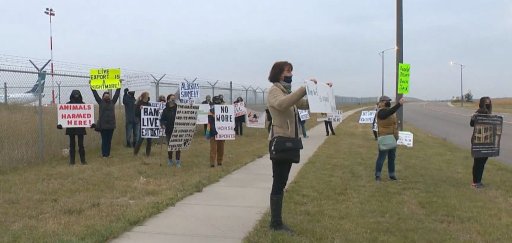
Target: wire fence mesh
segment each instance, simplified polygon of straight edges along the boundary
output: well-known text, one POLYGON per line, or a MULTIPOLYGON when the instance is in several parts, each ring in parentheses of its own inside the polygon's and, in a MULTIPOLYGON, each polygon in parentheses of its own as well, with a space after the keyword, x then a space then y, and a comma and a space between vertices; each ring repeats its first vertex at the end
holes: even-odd
MULTIPOLYGON (((60 104, 68 102, 72 90, 79 90, 82 94, 85 103, 96 104, 89 85, 89 69, 99 68, 95 66, 66 62, 54 61, 54 72, 49 71, 48 60, 13 56, 0 54, 0 103, 4 104, 0 106, 0 167, 6 165, 21 165, 63 156, 63 149, 68 147, 67 141, 64 137, 64 132, 59 132, 56 128, 57 121, 56 108, 52 104, 60 104)), ((180 83, 184 80, 193 81, 199 85, 201 100, 207 95, 213 96, 222 94, 226 102, 231 103, 238 97, 242 97, 248 106, 264 108, 267 88, 257 87, 239 83, 214 80, 208 80, 122 69, 121 77, 123 88, 128 88, 139 94, 143 91, 149 91, 152 100, 156 100, 159 95, 166 95, 177 92, 180 83)), ((376 102, 377 97, 368 97, 364 98, 336 96, 336 104, 363 104, 376 102)), ((95 149, 99 148, 99 135, 92 130, 87 129, 88 135, 85 141, 86 147, 95 149)), ((124 113, 122 107, 122 102, 119 102, 116 117, 118 128, 124 127, 124 113)), ((113 144, 123 145, 124 129, 117 129, 113 144)))

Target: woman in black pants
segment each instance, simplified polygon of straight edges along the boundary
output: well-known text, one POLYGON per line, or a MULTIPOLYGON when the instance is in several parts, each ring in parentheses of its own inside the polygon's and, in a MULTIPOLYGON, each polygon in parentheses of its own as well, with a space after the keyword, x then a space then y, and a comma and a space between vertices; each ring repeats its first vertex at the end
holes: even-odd
MULTIPOLYGON (((84 136, 86 135, 86 131, 85 127, 74 127, 72 128, 66 128, 65 134, 69 136, 70 141, 69 154, 69 165, 71 166, 75 165, 76 146, 76 142, 75 137, 77 138, 78 144, 78 148, 80 160, 82 165, 86 165, 84 143, 84 136)), ((73 90, 70 96, 70 101, 66 104, 84 104, 82 96, 80 90, 73 90)), ((63 128, 61 124, 57 125, 58 130, 63 128)), ((91 127, 95 127, 94 123, 91 127)))
MULTIPOLYGON (((483 187, 482 181, 481 183, 485 165, 488 159, 488 157, 475 157, 473 166, 472 170, 473 180, 472 187, 476 188, 480 188, 483 187)), ((479 104, 479 108, 471 118, 470 125, 472 127, 474 127, 475 123, 475 117, 478 115, 488 115, 492 114, 492 103, 490 97, 482 97, 480 100, 479 104)))
POLYGON ((112 100, 109 92, 104 92, 101 99, 96 90, 92 90, 94 96, 96 101, 99 105, 99 121, 97 125, 100 132, 102 141, 102 158, 110 158, 111 145, 114 129, 116 128, 115 105, 119 97, 120 93, 120 88, 115 90, 116 91, 112 100))
MULTIPOLYGON (((306 94, 306 88, 303 86, 293 92, 291 91, 292 75, 293 66, 290 62, 283 61, 274 63, 268 79, 273 85, 269 90, 269 94, 267 100, 268 108, 272 117, 272 127, 270 133, 272 137, 295 137, 295 131, 298 126, 297 112, 297 108, 304 109, 309 109, 309 105, 306 99, 302 99, 306 94)), ((292 164, 292 161, 280 160, 272 160, 273 178, 272 190, 270 197, 271 220, 270 226, 271 230, 284 231, 292 234, 292 230, 285 225, 282 220, 282 210, 283 194, 292 164)), ((311 81, 316 83, 316 80, 312 79, 311 81)))

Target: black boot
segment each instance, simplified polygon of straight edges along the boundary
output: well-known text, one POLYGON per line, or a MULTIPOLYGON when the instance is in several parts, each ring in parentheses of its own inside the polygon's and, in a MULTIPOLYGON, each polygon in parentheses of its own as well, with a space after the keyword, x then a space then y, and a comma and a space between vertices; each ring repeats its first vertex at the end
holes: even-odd
POLYGON ((134 155, 137 155, 139 151, 142 144, 141 143, 137 143, 134 147, 134 155))
POLYGON ((81 149, 79 151, 80 160, 82 165, 86 165, 87 163, 85 157, 85 150, 81 149))
POLYGON ((70 149, 69 152, 69 165, 74 165, 75 163, 75 149, 70 149))
POLYGON ((146 156, 150 156, 151 150, 151 144, 149 144, 146 146, 146 150, 145 153, 146 151, 146 156))
POLYGON ((282 209, 283 195, 271 195, 270 198, 271 220, 270 225, 270 229, 274 230, 275 231, 282 231, 289 234, 293 234, 294 232, 282 222, 282 209))

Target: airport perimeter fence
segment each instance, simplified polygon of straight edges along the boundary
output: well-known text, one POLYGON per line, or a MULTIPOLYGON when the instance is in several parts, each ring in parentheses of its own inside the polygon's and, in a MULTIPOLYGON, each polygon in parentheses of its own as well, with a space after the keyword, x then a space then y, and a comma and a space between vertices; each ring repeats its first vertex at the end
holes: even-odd
MULTIPOLYGON (((96 104, 89 85, 89 70, 100 67, 66 62, 53 61, 53 72, 50 71, 52 63, 48 60, 4 55, 0 55, 0 169, 4 166, 15 166, 65 156, 62 151, 68 147, 68 140, 64 135, 64 131, 56 130, 57 118, 55 104, 67 103, 72 90, 80 90, 85 103, 96 104)), ((199 84, 201 98, 195 101, 200 102, 208 95, 213 96, 222 94, 226 103, 231 103, 238 97, 242 97, 248 106, 253 106, 260 109, 264 108, 269 83, 262 83, 266 87, 261 87, 229 81, 207 80, 194 77, 187 77, 121 69, 122 89, 127 88, 136 92, 136 98, 142 91, 148 91, 153 101, 160 95, 166 96, 177 91, 180 83, 185 80, 199 84)), ((117 127, 114 138, 113 144, 124 145, 124 110, 122 106, 123 91, 121 91, 116 112, 117 127)), ((361 98, 336 96, 336 104, 361 104, 372 103, 376 101, 376 97, 361 98)), ((99 148, 100 139, 99 134, 88 128, 85 143, 86 148, 99 148)))

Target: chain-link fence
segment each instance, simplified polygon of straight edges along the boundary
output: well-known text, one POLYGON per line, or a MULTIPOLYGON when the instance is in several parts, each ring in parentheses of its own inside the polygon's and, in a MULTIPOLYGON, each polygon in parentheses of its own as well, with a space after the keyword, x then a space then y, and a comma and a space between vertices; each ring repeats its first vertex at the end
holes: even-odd
MULTIPOLYGON (((54 69, 52 73, 49 67, 49 60, 0 55, 0 110, 0 166, 27 164, 37 161, 65 156, 62 151, 68 147, 64 132, 56 129, 57 120, 56 109, 52 104, 59 104, 68 102, 72 90, 79 90, 82 94, 85 103, 96 104, 89 86, 89 70, 98 67, 74 63, 54 61, 54 69)), ((185 80, 199 84, 201 100, 207 95, 213 96, 223 94, 225 102, 230 103, 238 97, 242 97, 248 106, 263 109, 267 93, 267 87, 256 87, 233 82, 228 82, 216 80, 206 80, 122 69, 122 76, 123 88, 127 87, 139 94, 143 91, 150 91, 152 101, 156 100, 159 95, 167 95, 176 92, 181 82, 185 80)), ((336 96, 336 104, 359 104, 372 103, 376 101, 377 97, 361 98, 336 96)), ((91 129, 88 129, 84 145, 89 149, 99 149, 100 136, 91 129)), ((123 94, 121 94, 116 117, 118 128, 124 128, 124 115, 121 101, 123 94)), ((124 140, 124 129, 117 129, 112 143, 122 145, 124 140)))

